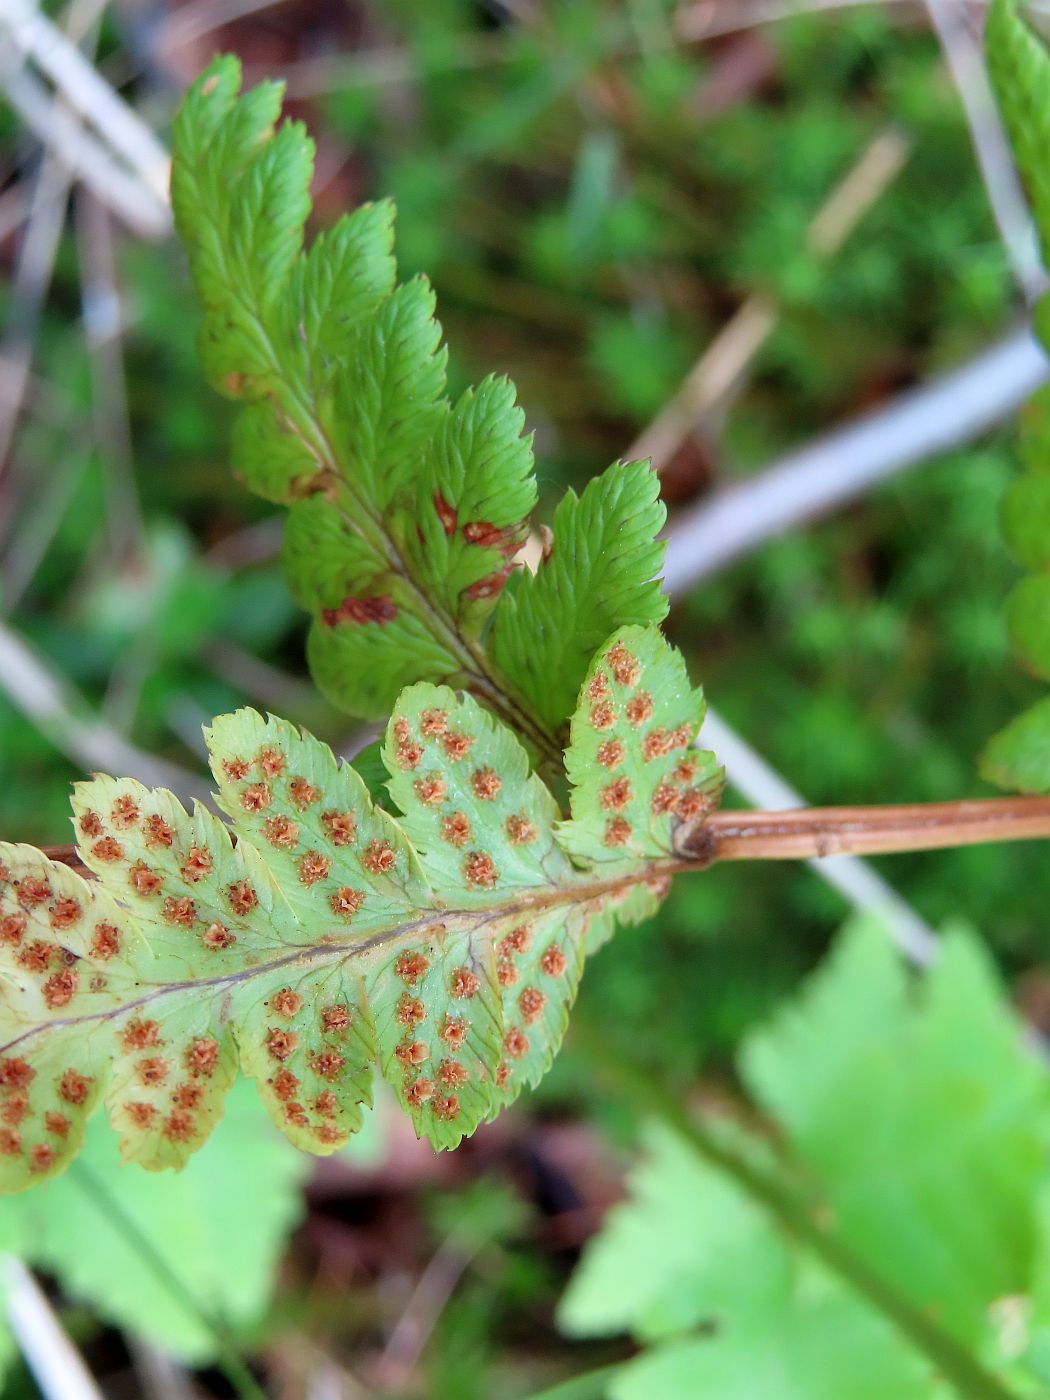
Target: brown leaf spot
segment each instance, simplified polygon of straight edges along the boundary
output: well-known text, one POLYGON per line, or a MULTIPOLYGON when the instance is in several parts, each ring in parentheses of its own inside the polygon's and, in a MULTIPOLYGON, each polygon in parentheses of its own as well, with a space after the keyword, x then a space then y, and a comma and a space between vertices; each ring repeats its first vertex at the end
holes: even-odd
POLYGON ((271 1027, 267 1031, 265 1042, 267 1050, 271 1057, 279 1061, 284 1061, 297 1049, 299 1042, 299 1036, 294 1032, 271 1027))
POLYGON ((540 967, 547 976, 554 978, 560 977, 566 971, 567 961, 565 956, 558 944, 551 944, 545 951, 540 960, 540 967))
POLYGON ((250 769, 250 764, 242 758, 233 758, 223 761, 222 766, 227 778, 232 782, 242 781, 248 776, 250 769))
POLYGON ((269 1082, 276 1097, 283 1102, 289 1102, 294 1098, 300 1084, 299 1078, 287 1069, 281 1069, 269 1082))
POLYGON ((347 1007, 340 1005, 323 1008, 321 1016, 321 1028, 323 1033, 330 1034, 335 1034, 346 1030, 352 1024, 352 1017, 347 1007))
POLYGON ((513 1027, 506 1032, 503 1041, 504 1050, 513 1059, 520 1059, 529 1051, 529 1040, 520 1028, 513 1027))
POLYGON ((504 957, 510 957, 526 953, 531 946, 532 939, 531 932, 528 926, 523 924, 512 929, 501 941, 499 945, 499 954, 504 957))
POLYGON ((682 784, 691 782, 695 775, 697 767, 696 761, 691 759, 684 759, 674 768, 673 777, 682 784))
POLYGON ((328 1089, 319 1093, 313 1104, 314 1111, 323 1117, 331 1118, 336 1116, 338 1109, 338 1101, 335 1094, 328 1089))
POLYGON ((175 1107, 189 1111, 196 1109, 200 1104, 203 1097, 203 1091, 200 1085, 194 1084, 183 1084, 175 1086, 170 1099, 175 1107))
POLYGON ((486 852, 469 852, 464 861, 463 871, 465 880, 469 886, 480 888, 492 888, 498 881, 498 871, 490 856, 486 852))
POLYGON ((442 746, 446 754, 451 761, 457 762, 464 758, 473 746, 474 740, 470 735, 456 731, 449 731, 442 737, 442 746))
POLYGON ((190 883, 196 883, 207 876, 211 871, 214 859, 209 851, 194 844, 191 846, 181 872, 184 878, 190 883))
POLYGON ((452 1059, 445 1059, 440 1063, 437 1073, 438 1080, 446 1087, 454 1087, 467 1081, 469 1077, 468 1070, 459 1062, 452 1059))
POLYGON ((438 708, 430 708, 423 711, 420 718, 420 732, 427 738, 439 738, 445 735, 447 728, 448 715, 446 710, 438 708))
POLYGON ((623 846, 629 841, 632 834, 632 829, 629 823, 622 817, 618 817, 607 823, 603 839, 606 846, 613 847, 623 846))
POLYGON ((276 778, 282 773, 285 767, 285 757, 278 748, 271 746, 266 746, 258 753, 257 763, 262 773, 271 778, 276 778))
POLYGON ((289 787, 289 795, 293 803, 301 810, 320 800, 321 796, 320 790, 314 786, 303 776, 292 777, 289 787))
POLYGON ((417 1041, 399 1044, 395 1049, 395 1056, 403 1064, 417 1067, 425 1062, 429 1057, 429 1049, 423 1041, 417 1041))
POLYGON ((80 816, 78 824, 81 834, 88 838, 94 838, 102 835, 104 828, 99 814, 94 811, 87 811, 80 816))
POLYGON ((617 767, 623 762, 625 755, 625 748, 623 743, 618 740, 604 741, 599 747, 596 755, 598 763, 611 770, 617 767))
POLYGON ((589 699, 596 702, 605 697, 608 692, 608 679, 605 673, 598 670, 587 685, 587 694, 589 699))
POLYGON ((616 680, 621 686, 634 686, 641 676, 641 667, 636 657, 620 642, 617 642, 609 651, 607 659, 616 680))
POLYGON ((497 978, 500 985, 504 987, 511 987, 518 981, 519 973, 513 962, 509 960, 500 960, 497 965, 497 978))
POLYGON ((130 1102, 125 1105, 125 1110, 135 1127, 144 1131, 150 1127, 158 1115, 158 1111, 154 1105, 144 1102, 130 1102))
POLYGON ((371 624, 386 625, 395 620, 398 614, 398 608, 389 595, 377 595, 369 597, 346 596, 336 608, 327 608, 322 610, 322 619, 327 626, 333 627, 343 622, 350 622, 359 625, 371 624))
POLYGON ((442 838, 454 846, 461 847, 470 839, 471 831, 469 821, 464 813, 458 811, 443 819, 441 829, 442 838))
POLYGON ((350 811, 343 812, 331 810, 322 814, 322 824, 333 845, 341 847, 351 844, 356 836, 357 824, 355 815, 350 811))
POLYGON ((42 1174, 51 1169, 56 1159, 54 1149, 46 1144, 37 1144, 30 1150, 30 1171, 35 1174, 42 1174))
POLYGON ((16 961, 28 971, 37 974, 45 972, 51 963, 52 957, 58 950, 56 945, 41 940, 37 940, 19 950, 16 961))
POLYGON ((321 1077, 329 1082, 333 1082, 337 1077, 345 1062, 345 1057, 334 1051, 325 1051, 320 1053, 314 1054, 310 1057, 313 1069, 321 1077))
POLYGON ((168 848, 172 846, 174 838, 174 832, 168 823, 158 814, 152 814, 145 819, 145 833, 146 845, 151 848, 156 847, 168 848))
POLYGON ((156 895, 160 890, 163 884, 163 878, 140 860, 131 867, 129 874, 129 883, 136 893, 145 897, 156 895))
POLYGON ((519 814, 512 814, 506 819, 505 828, 510 842, 514 845, 531 843, 535 839, 536 831, 532 823, 519 814))
POLYGON ((272 799, 271 790, 267 784, 261 782, 249 786, 241 794, 241 805, 244 810, 252 813, 261 811, 269 807, 272 799))
POLYGON ((51 976, 43 985, 42 992, 45 1003, 49 1009, 58 1009, 68 1005, 75 995, 78 987, 78 978, 73 969, 67 967, 51 976))
POLYGON ((511 1070, 509 1065, 505 1061, 500 1063, 496 1071, 495 1080, 497 1088, 502 1089, 506 1088, 511 1078, 511 1070))
POLYGON ((8 1128, 1 1128, 0 1133, 0 1155, 7 1156, 20 1156, 22 1146, 20 1134, 8 1128))
POLYGON ((504 568, 485 576, 468 586, 464 591, 467 598, 471 600, 476 600, 497 597, 502 591, 513 569, 513 564, 508 564, 504 568))
POLYGON ((82 1075, 71 1068, 65 1071, 58 1081, 58 1094, 63 1101, 75 1106, 81 1106, 86 1102, 93 1079, 82 1075))
POLYGON ((631 785, 629 779, 623 777, 606 786, 601 792, 600 801, 603 808, 607 810, 620 811, 629 803, 632 793, 631 785))
POLYGON ((132 796, 127 794, 117 797, 111 809, 110 817, 113 827, 125 830, 130 828, 139 820, 140 812, 138 805, 132 796))
POLYGON ((420 1023, 425 1019, 425 1009, 422 1002, 417 998, 410 997, 407 992, 402 994, 397 1006, 396 1017, 399 1024, 410 1026, 420 1023))
POLYGON ((433 1096, 435 1089, 433 1081, 422 1078, 418 1078, 406 1087, 405 1094, 407 1103, 412 1107, 420 1107, 433 1096))
POLYGON ((670 752, 673 742, 673 736, 662 728, 656 728, 645 736, 642 745, 642 752, 647 763, 670 752))
POLYGON ((14 912, 0 919, 0 943, 11 946, 16 946, 20 942, 27 925, 26 916, 20 912, 14 912))
POLYGON ((692 741, 693 733, 692 726, 686 722, 673 730, 669 736, 671 748, 688 748, 692 741))
POLYGON ((457 1095, 449 1095, 447 1096, 438 1096, 433 1102, 433 1112, 436 1117, 442 1120, 448 1121, 454 1118, 460 1109, 460 1101, 457 1095))
POLYGON ((283 815, 276 815, 265 820, 264 827, 264 836, 269 843, 276 847, 290 848, 295 846, 298 841, 300 828, 296 822, 283 815))
POLYGON ((307 1127, 309 1122, 307 1113, 301 1103, 293 1101, 286 1104, 285 1109, 285 1116, 287 1120, 300 1127, 307 1127))
POLYGON ((427 805, 434 805, 442 801, 447 793, 447 786, 445 781, 438 773, 431 773, 425 778, 417 780, 414 784, 414 790, 420 801, 427 805))
POLYGON ((28 876, 15 883, 19 900, 25 907, 33 907, 42 903, 49 899, 52 893, 50 884, 45 880, 34 877, 28 876))
POLYGON ((361 858, 363 866, 373 874, 388 873, 394 866, 396 862, 396 854, 389 841, 372 840, 368 848, 361 858))
POLYGON ((455 1018, 447 1014, 444 1023, 438 1033, 440 1038, 453 1050, 458 1050, 465 1042, 469 1030, 468 1022, 462 1017, 455 1018))
POLYGON ((176 1110, 170 1114, 165 1123, 163 1131, 165 1137, 171 1142, 184 1142, 190 1140, 194 1134, 195 1120, 191 1114, 183 1110, 176 1110))
POLYGON ((491 767, 485 767, 477 770, 472 774, 471 783, 475 795, 482 800, 492 800, 496 798, 501 790, 502 782, 497 773, 491 767))
POLYGON ((475 996, 479 988, 479 980, 475 974, 466 967, 460 967, 452 973, 450 981, 450 992, 453 997, 459 999, 468 999, 475 996))
POLYGON ((64 897, 56 900, 49 913, 49 920, 52 928, 63 929, 71 927, 79 918, 81 911, 80 903, 75 899, 70 897, 64 897))
POLYGON ((278 990, 271 998, 269 1003, 272 1013, 285 1018, 289 1018, 297 1014, 303 1006, 303 998, 290 987, 285 987, 278 990))
POLYGON ((109 835, 96 842, 91 849, 91 854, 98 860, 108 862, 120 860, 124 853, 123 848, 117 840, 109 835))
POLYGON ((170 897, 166 900, 162 910, 162 917, 167 924, 189 928, 195 922, 197 914, 195 903, 190 897, 170 897))
POLYGON ((28 1096, 20 1092, 15 1092, 8 1097, 0 1107, 0 1119, 9 1126, 17 1127, 29 1112, 29 1101, 28 1096))
POLYGON ((120 945, 120 936, 119 931, 114 925, 107 922, 101 922, 95 928, 90 950, 93 957, 104 962, 118 953, 120 945))
POLYGON ((338 1143, 344 1140, 346 1134, 332 1124, 322 1124, 316 1128, 316 1136, 319 1141, 326 1145, 330 1145, 338 1143))
POLYGON ((298 866, 300 882, 307 886, 327 878, 331 869, 331 860, 316 850, 311 850, 302 856, 298 866))
POLYGON ((705 794, 697 788, 691 788, 682 793, 678 806, 678 814, 684 821, 692 821, 706 813, 710 804, 705 794))
POLYGON ((652 696, 647 692, 640 692, 626 704, 626 715, 632 726, 637 727, 650 719, 653 712, 653 703, 652 696))
POLYGON ((546 994, 534 986, 527 986, 518 997, 518 1003, 526 1024, 531 1025, 538 1019, 546 1003, 546 994))
POLYGON ((139 1063, 136 1069, 138 1079, 143 1085, 151 1086, 163 1083, 166 1079, 170 1071, 170 1064, 163 1056, 153 1056, 139 1063))
POLYGON ((402 769, 408 771, 417 767, 423 756, 423 749, 418 743, 405 741, 396 745, 396 761, 402 769))
POLYGON ((68 1134, 71 1125, 69 1120, 64 1114, 49 1110, 44 1117, 45 1128, 49 1133, 64 1139, 68 1134))
POLYGON ((196 1078, 210 1078, 218 1064, 219 1056, 219 1045, 212 1037, 202 1037, 194 1040, 188 1048, 185 1055, 185 1064, 188 1071, 196 1078))
POLYGON ((656 787, 651 800, 651 810, 656 816, 674 812, 677 808, 680 794, 670 783, 661 783, 656 787))
POLYGON ((598 731, 607 730, 615 725, 616 720, 613 708, 608 702, 602 701, 591 708, 590 721, 593 728, 598 731))
POLYGON ((124 1051, 129 1053, 133 1051, 160 1046, 162 1042, 159 1034, 160 1026, 155 1020, 144 1020, 134 1017, 123 1030, 121 1038, 124 1051))
POLYGON ((344 886, 329 896, 329 904, 334 914, 348 922, 364 903, 365 893, 348 886, 344 886))
POLYGON ((421 952, 403 952, 398 957, 395 963, 395 973, 410 986, 416 985, 430 965, 428 958, 421 952))
POLYGON ((236 935, 230 932, 227 926, 216 920, 206 928, 200 935, 202 943, 212 951, 225 950, 237 942, 236 935))
POLYGON ((445 501, 440 492, 434 494, 433 501, 436 512, 446 535, 450 537, 456 532, 458 521, 458 513, 454 506, 445 501))
POLYGON ((258 904, 258 898, 254 888, 247 880, 241 880, 229 886, 227 892, 229 902, 235 913, 243 917, 250 913, 258 904))

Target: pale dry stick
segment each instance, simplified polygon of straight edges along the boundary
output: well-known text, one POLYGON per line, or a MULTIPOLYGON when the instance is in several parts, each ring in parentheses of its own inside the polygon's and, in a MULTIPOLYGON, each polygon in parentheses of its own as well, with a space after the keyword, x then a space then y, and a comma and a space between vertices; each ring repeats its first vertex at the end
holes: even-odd
POLYGON ((44 1400, 103 1400, 102 1394, 77 1350, 69 1339, 32 1274, 18 1259, 10 1255, 0 1255, 0 1296, 3 1300, 8 1325, 44 1400))
MULTIPOLYGON (((626 455, 629 460, 651 459, 655 468, 660 471, 705 418, 730 395, 775 327, 779 312, 774 300, 757 292, 748 297, 712 341, 670 400, 631 446, 626 455)), ((851 169, 823 203, 808 225, 806 239, 811 252, 824 261, 834 255, 899 173, 907 157, 910 145, 901 132, 891 128, 876 135, 851 169)))
POLYGON ((138 749, 119 733, 90 716, 85 700, 62 678, 56 675, 45 661, 13 630, 0 622, 0 689, 70 761, 83 770, 128 774, 151 786, 166 786, 186 800, 207 797, 210 786, 194 773, 138 749))
POLYGON ((27 73, 19 73, 8 79, 4 86, 3 95, 15 112, 73 176, 83 181, 134 232, 147 240, 165 237, 171 228, 171 216, 166 202, 136 174, 122 167, 102 144, 85 131, 75 117, 63 107, 61 99, 52 98, 43 83, 27 73))
POLYGON ((170 163, 170 155, 146 122, 126 103, 71 40, 39 8, 34 0, 4 0, 0 23, 6 26, 17 48, 48 77, 65 103, 97 131, 112 151, 119 153, 162 208, 166 206, 170 163))
MULTIPOLYGON (((19 249, 9 323, 0 352, 0 475, 2 479, 28 384, 39 318, 50 283, 66 210, 71 180, 67 165, 52 149, 45 149, 33 192, 28 221, 19 249)), ((80 42, 95 29, 107 0, 75 0, 67 15, 68 34, 80 42)), ((16 55, 6 56, 0 75, 8 90, 19 78, 16 55)), ((11 493, 6 493, 10 509, 11 493)))
POLYGON ((1014 165, 1006 133, 998 111, 980 45, 970 28, 965 9, 955 0, 926 0, 926 5, 965 113, 976 160, 995 220, 1015 278, 1027 301, 1034 302, 1047 286, 1047 278, 1040 259, 1037 236, 1014 165))
POLYGON ((123 316, 118 285, 110 214, 88 189, 81 187, 76 200, 76 230, 82 294, 82 311, 91 380, 94 435, 103 464, 112 562, 119 570, 144 556, 144 535, 133 457, 122 345, 123 316))
POLYGON ((1015 413, 1031 394, 1050 379, 1050 360, 1027 327, 944 376, 897 396, 884 406, 792 452, 738 484, 723 489, 676 515, 668 531, 664 576, 665 588, 673 597, 733 562, 765 541, 825 515, 866 493, 872 486, 904 470, 968 444, 1015 413))
MULTIPOLYGON (((800 15, 828 12, 854 8, 880 8, 889 4, 904 11, 922 12, 924 0, 693 0, 678 11, 675 21, 677 37, 683 42, 697 42, 788 20, 800 15)), ((983 7, 987 0, 955 0, 959 5, 972 4, 977 8, 983 7)))
POLYGON ((194 42, 235 21, 282 4, 285 0, 191 0, 171 13, 167 14, 162 22, 154 44, 158 54, 164 57, 174 50, 194 42))

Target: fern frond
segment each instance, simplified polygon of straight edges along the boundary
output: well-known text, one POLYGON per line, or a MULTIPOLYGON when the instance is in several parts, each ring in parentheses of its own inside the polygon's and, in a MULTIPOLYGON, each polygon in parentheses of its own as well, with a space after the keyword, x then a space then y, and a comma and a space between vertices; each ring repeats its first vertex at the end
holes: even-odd
MULTIPOLYGON (((605 728, 592 694, 604 666, 617 703, 660 693, 671 681, 669 708, 638 710, 623 748, 638 807, 616 801, 616 825, 608 825, 610 788, 583 781, 573 793, 573 821, 566 826, 517 737, 469 696, 422 682, 404 691, 390 719, 382 753, 399 820, 374 804, 363 779, 320 742, 283 721, 245 709, 217 719, 206 733, 219 800, 233 831, 199 804, 189 814, 169 792, 103 776, 76 786, 73 808, 82 859, 97 879, 87 881, 28 846, 0 846, 0 1191, 19 1190, 64 1168, 82 1144, 86 1119, 103 1099, 125 1158, 153 1170, 180 1166, 210 1135, 238 1066, 254 1080, 271 1117, 297 1146, 317 1154, 334 1151, 359 1127, 377 1063, 421 1135, 448 1149, 544 1074, 563 1037, 588 943, 609 937, 617 909, 630 919, 659 896, 703 810, 687 801, 688 785, 653 825, 644 815, 672 753, 695 733, 701 697, 684 685, 682 664, 654 628, 624 631, 603 653, 582 695, 574 729, 605 728), (619 823, 636 818, 646 834, 625 843, 619 823), (673 718, 683 729, 669 739, 663 726, 673 718)), ((710 755, 700 755, 688 777, 713 774, 710 755)))
POLYGON ((555 555, 535 582, 521 578, 513 598, 502 596, 537 498, 531 442, 511 383, 492 376, 452 405, 445 396, 445 358, 432 290, 424 278, 396 286, 391 205, 362 206, 302 251, 313 147, 297 122, 275 128, 282 93, 271 83, 239 97, 239 64, 229 57, 216 60, 188 92, 176 125, 171 199, 204 311, 202 354, 210 380, 220 392, 245 401, 232 443, 235 468, 251 489, 290 508, 284 559, 291 590, 313 617, 307 653, 317 682, 335 704, 369 718, 386 718, 403 686, 422 679, 464 686, 512 726, 553 766, 560 762, 562 731, 592 652, 618 624, 658 622, 667 609, 655 581, 663 551, 654 539, 664 517, 655 480, 641 465, 615 468, 577 500, 572 494, 557 512, 555 555))

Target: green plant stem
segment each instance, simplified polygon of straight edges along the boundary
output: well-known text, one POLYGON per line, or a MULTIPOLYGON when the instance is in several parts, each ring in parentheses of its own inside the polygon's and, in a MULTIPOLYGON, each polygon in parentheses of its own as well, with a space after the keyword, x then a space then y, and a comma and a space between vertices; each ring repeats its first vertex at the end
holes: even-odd
POLYGON ((194 1296, 192 1291, 163 1257, 149 1238, 97 1175, 81 1161, 70 1166, 69 1175, 78 1182, 96 1207, 106 1215, 117 1230, 142 1257, 172 1295, 213 1338, 216 1349, 216 1364, 239 1400, 267 1400, 266 1393, 257 1382, 227 1332, 208 1313, 194 1296))
POLYGON ((692 1146, 699 1156, 732 1179, 738 1187, 768 1212, 778 1224, 815 1255, 869 1305, 896 1327, 915 1349, 922 1353, 965 1400, 1019 1400, 1015 1393, 981 1365, 971 1353, 879 1275, 838 1235, 815 1221, 812 1209, 783 1181, 748 1158, 670 1096, 633 1065, 619 1057, 608 1041, 577 1013, 573 1030, 574 1044, 581 1048, 600 1074, 644 1116, 657 1113, 692 1146))

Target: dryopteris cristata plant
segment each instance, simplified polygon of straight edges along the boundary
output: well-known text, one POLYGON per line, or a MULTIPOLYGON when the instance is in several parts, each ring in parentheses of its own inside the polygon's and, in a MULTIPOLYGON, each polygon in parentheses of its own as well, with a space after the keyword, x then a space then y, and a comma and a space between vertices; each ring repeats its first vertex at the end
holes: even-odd
POLYGON ((691 749, 703 711, 680 658, 653 628, 627 627, 599 653, 584 682, 567 752, 572 816, 566 821, 514 735, 470 697, 423 682, 401 692, 382 749, 399 820, 373 805, 362 778, 325 746, 282 721, 245 710, 217 719, 207 735, 220 802, 234 833, 200 805, 190 817, 171 794, 103 776, 76 786, 74 807, 81 857, 98 880, 89 882, 28 846, 0 846, 0 1190, 19 1190, 62 1169, 79 1149, 88 1115, 103 1100, 126 1159, 152 1169, 181 1165, 214 1128, 238 1064, 254 1079, 275 1122, 300 1148, 331 1153, 359 1126, 377 1062, 421 1135, 447 1149, 543 1075, 561 1040, 587 951, 610 937, 616 917, 634 921, 652 910, 672 871, 689 866, 688 838, 717 799, 722 777, 712 754, 691 749))

